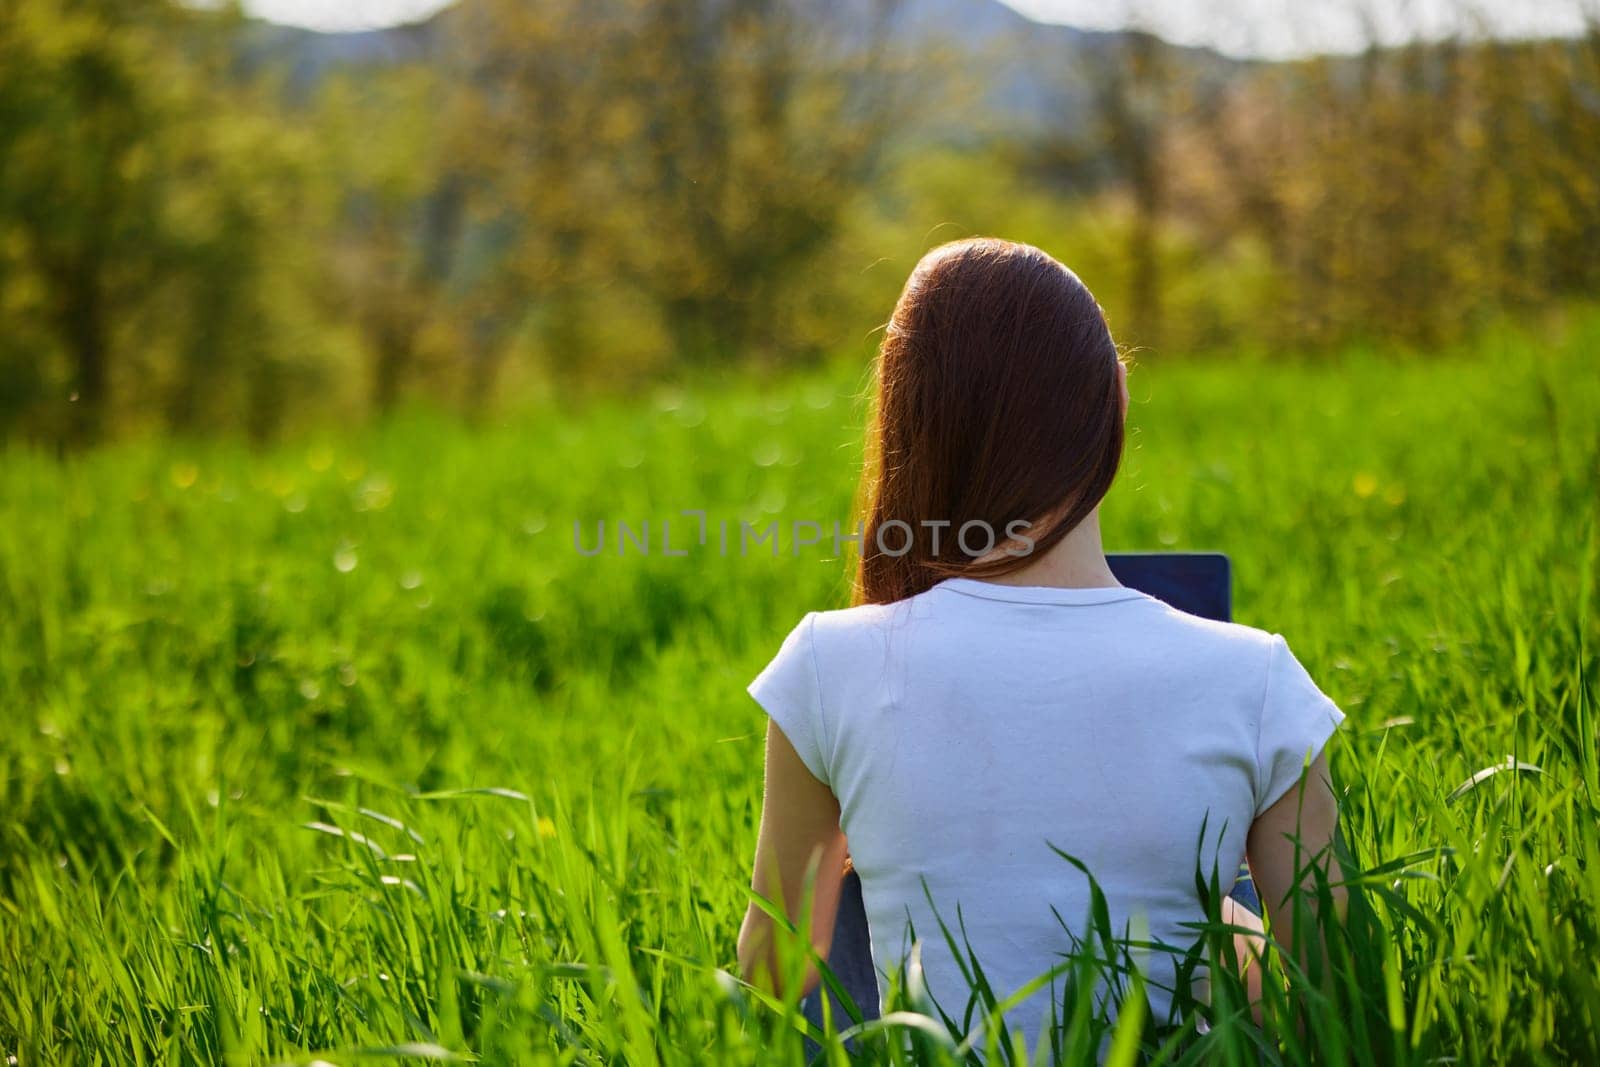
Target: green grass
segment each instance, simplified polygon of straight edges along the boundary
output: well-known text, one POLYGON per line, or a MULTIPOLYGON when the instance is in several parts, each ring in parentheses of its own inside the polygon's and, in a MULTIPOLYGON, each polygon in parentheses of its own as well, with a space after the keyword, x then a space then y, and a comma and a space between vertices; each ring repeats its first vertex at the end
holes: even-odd
MULTIPOLYGON (((451 1055, 499 1063, 796 1062, 803 1052, 795 1016, 728 985, 758 811, 762 715, 742 689, 804 610, 843 602, 843 569, 829 545, 737 559, 698 547, 686 558, 576 554, 572 521, 665 519, 694 506, 727 520, 846 521, 858 453, 860 366, 777 384, 727 382, 578 413, 544 410, 476 431, 425 415, 260 453, 223 443, 129 443, 66 462, 12 448, 0 470, 0 1053, 21 1064, 218 1061, 367 1063, 451 1055)), ((1302 1018, 1265 1056, 1291 1061, 1600 1063, 1600 774, 1595 733, 1597 513, 1600 509, 1600 318, 1591 315, 1423 359, 1355 352, 1336 360, 1157 364, 1135 369, 1131 448, 1104 515, 1109 548, 1222 548, 1235 556, 1239 620, 1279 631, 1349 717, 1331 755, 1363 892, 1330 985, 1297 983, 1284 1007, 1302 1018), (1459 784, 1510 756, 1542 770, 1496 773, 1451 799, 1459 784)), ((1250 1029, 1219 1008, 1205 1037, 1124 1036, 1116 1052, 1172 1061, 1255 1062, 1250 1029)))

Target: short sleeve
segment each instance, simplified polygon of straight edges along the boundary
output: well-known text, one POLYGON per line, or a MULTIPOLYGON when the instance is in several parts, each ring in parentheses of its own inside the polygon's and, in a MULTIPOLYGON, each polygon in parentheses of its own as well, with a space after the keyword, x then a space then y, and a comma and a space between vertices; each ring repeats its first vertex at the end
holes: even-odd
POLYGON ((821 684, 813 647, 815 611, 804 617, 788 635, 774 657, 746 689, 778 726, 813 776, 828 785, 826 736, 821 696, 821 684))
POLYGON ((1256 795, 1255 815, 1260 815, 1298 783, 1306 766, 1320 753, 1326 742, 1345 717, 1334 701, 1319 689, 1280 634, 1273 634, 1262 706, 1258 721, 1256 795))

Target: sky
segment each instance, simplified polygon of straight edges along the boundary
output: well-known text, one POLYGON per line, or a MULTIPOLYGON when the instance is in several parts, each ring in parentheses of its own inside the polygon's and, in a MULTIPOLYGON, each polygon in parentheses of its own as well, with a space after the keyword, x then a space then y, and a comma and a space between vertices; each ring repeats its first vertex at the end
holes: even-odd
MULTIPOLYGON (((1460 29, 1520 36, 1581 33, 1585 6, 1600 18, 1600 0, 1455 0, 1096 0, 1003 0, 1033 18, 1091 28, 1117 28, 1136 22, 1175 42, 1210 46, 1234 55, 1282 57, 1321 51, 1351 51, 1366 44, 1368 19, 1382 42, 1391 43, 1419 35, 1438 36, 1460 29)), ((369 28, 419 19, 447 5, 450 0, 244 0, 247 11, 270 20, 329 30, 369 28)))

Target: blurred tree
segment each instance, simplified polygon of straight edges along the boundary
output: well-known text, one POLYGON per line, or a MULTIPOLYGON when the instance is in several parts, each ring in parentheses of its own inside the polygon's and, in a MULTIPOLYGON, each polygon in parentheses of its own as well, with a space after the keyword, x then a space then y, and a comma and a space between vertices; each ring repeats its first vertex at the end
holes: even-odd
POLYGON ((901 105, 889 49, 890 0, 854 5, 765 0, 612 0, 606 3, 553 2, 536 5, 490 0, 479 10, 471 52, 479 64, 478 82, 489 95, 477 139, 481 152, 493 154, 508 208, 521 227, 523 272, 546 299, 571 286, 617 285, 647 301, 680 358, 712 363, 785 348, 782 290, 803 283, 804 270, 837 237, 847 203, 865 189, 892 137, 901 105))
POLYGON ((1224 241, 1250 236, 1269 252, 1276 270, 1272 294, 1263 294, 1261 322, 1282 342, 1337 343, 1374 334, 1430 346, 1457 336, 1491 314, 1593 293, 1600 280, 1600 57, 1593 29, 1583 41, 1416 40, 1401 47, 1372 46, 1360 55, 1257 65, 1229 83, 1181 134, 1184 182, 1201 188, 1188 217, 1224 241))
POLYGON ((368 395, 375 410, 391 410, 424 362, 451 361, 457 341, 451 334, 449 292, 467 221, 466 176, 449 152, 449 136, 462 88, 451 79, 451 69, 442 62, 330 73, 318 97, 315 124, 324 152, 322 167, 335 180, 331 267, 343 308, 362 333, 368 356, 368 395))
POLYGON ((1185 323, 1169 330, 1169 303, 1177 283, 1168 276, 1174 266, 1176 208, 1195 209, 1193 191, 1206 177, 1177 165, 1185 130, 1196 124, 1196 111, 1215 107, 1220 92, 1238 78, 1237 65, 1207 52, 1173 46, 1146 29, 1140 9, 1130 11, 1131 29, 1106 33, 1053 71, 1049 84, 1058 120, 1040 131, 1015 153, 1022 172, 1059 186, 1115 223, 1121 248, 1115 265, 1119 283, 1104 290, 1118 295, 1118 338, 1139 347, 1161 349, 1169 342, 1192 343, 1198 332, 1185 323))
POLYGON ((1148 32, 1136 30, 1119 35, 1116 45, 1090 53, 1095 139, 1132 197, 1133 215, 1127 243, 1128 303, 1131 318, 1128 339, 1141 346, 1159 347, 1162 339, 1163 287, 1158 239, 1164 218, 1167 190, 1165 146, 1174 111, 1170 47, 1148 32))
POLYGON ((153 132, 158 129, 169 85, 148 78, 162 24, 172 17, 165 4, 141 0, 111 0, 70 9, 42 0, 17 0, 0 24, 0 151, 6 161, 6 177, 0 191, 0 216, 13 268, 31 272, 35 299, 24 302, 70 361, 72 394, 78 405, 72 429, 81 438, 97 429, 107 400, 113 323, 135 296, 139 276, 156 269, 168 257, 169 235, 151 224, 159 194, 153 132))
POLYGON ((0 432, 79 440, 137 422, 270 434, 293 418, 389 408, 409 393, 483 410, 519 370, 570 388, 738 359, 773 360, 866 337, 929 242, 988 231, 1047 246, 1083 272, 1112 312, 1119 338, 1169 351, 1244 344, 1333 344, 1373 335, 1434 346, 1505 310, 1531 309, 1600 292, 1600 29, 1570 41, 1436 40, 1281 63, 1239 62, 1135 32, 1054 37, 1030 51, 1030 30, 950 43, 968 25, 936 5, 848 0, 473 0, 418 26, 344 39, 266 26, 223 8, 160 0, 0 0, 0 432), (1034 99, 1024 88, 1052 62, 1063 77, 1052 129, 982 110, 1034 99))
POLYGON ((8 0, 0 25, 0 157, 6 161, 0 188, 0 325, 10 342, 0 358, 20 373, 5 375, 19 393, 4 404, 15 417, 26 411, 37 431, 85 441, 106 430, 115 386, 126 385, 129 403, 149 401, 180 423, 196 422, 205 394, 235 369, 221 366, 234 341, 260 327, 256 267, 263 255, 276 125, 229 109, 223 48, 235 11, 201 12, 159 0, 8 0), (174 382, 169 396, 154 395, 150 382, 174 382))

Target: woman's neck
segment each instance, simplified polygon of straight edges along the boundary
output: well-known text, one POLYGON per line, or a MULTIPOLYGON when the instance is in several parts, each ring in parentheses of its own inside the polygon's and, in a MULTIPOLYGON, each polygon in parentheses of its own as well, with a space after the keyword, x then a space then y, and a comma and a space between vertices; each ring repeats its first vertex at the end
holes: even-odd
POLYGON ((1098 507, 1055 545, 1017 569, 988 580, 1005 585, 1075 588, 1117 587, 1121 585, 1109 567, 1103 552, 1098 507))

